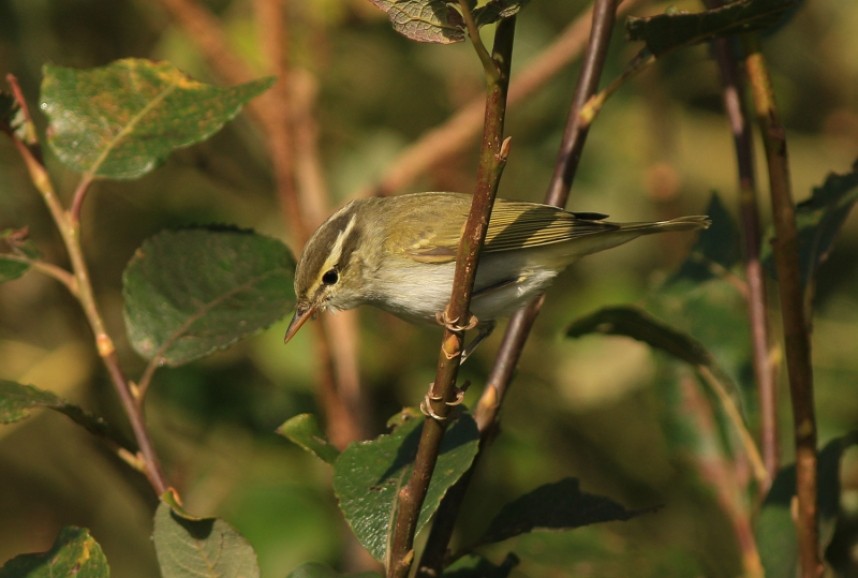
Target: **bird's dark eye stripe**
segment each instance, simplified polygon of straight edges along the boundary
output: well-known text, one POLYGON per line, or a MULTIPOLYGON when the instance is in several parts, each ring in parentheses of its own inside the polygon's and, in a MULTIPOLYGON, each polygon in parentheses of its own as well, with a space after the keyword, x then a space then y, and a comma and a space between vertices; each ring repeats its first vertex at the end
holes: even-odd
POLYGON ((337 283, 339 279, 338 271, 334 267, 323 274, 322 278, 322 282, 326 285, 332 285, 337 283))

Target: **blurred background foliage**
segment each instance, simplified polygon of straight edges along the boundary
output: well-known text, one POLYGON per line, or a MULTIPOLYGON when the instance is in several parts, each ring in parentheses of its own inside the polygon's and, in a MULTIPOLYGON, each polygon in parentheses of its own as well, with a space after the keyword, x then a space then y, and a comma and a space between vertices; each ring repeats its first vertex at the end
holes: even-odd
MULTIPOLYGON (((519 576, 735 576, 742 566, 724 497, 725 491, 746 508, 750 498, 728 481, 715 489, 704 465, 733 458, 722 453, 717 428, 700 422, 711 403, 688 369, 634 341, 617 337, 562 338, 571 320, 606 305, 645 303, 683 258, 693 238, 667 236, 643 240, 578 264, 555 284, 527 348, 503 417, 503 432, 482 464, 463 518, 463 535, 483 528, 503 502, 538 485, 568 476, 580 478, 583 490, 612 497, 629 507, 664 506, 638 520, 518 539, 519 576)), ((328 468, 272 432, 282 421, 300 412, 318 412, 313 386, 314 362, 308 331, 283 347, 285 322, 203 362, 158 373, 146 413, 169 478, 182 488, 189 511, 225 517, 256 547, 264 576, 282 576, 304 560, 342 564, 344 526, 335 506, 328 468)), ((440 46, 414 44, 392 32, 384 15, 364 0, 288 2, 290 63, 314 79, 321 162, 335 205, 375 182, 399 151, 483 92, 481 70, 470 45, 440 46)), ((591 131, 569 208, 608 213, 617 220, 653 219, 704 211, 714 190, 731 210, 737 203, 733 148, 721 109, 717 69, 703 46, 669 55, 612 97, 591 131)), ((260 134, 241 117, 208 141, 172 155, 163 167, 138 181, 99 181, 83 214, 85 243, 99 300, 130 376, 138 375, 144 365, 124 340, 120 287, 121 271, 140 243, 164 227, 227 221, 291 241, 273 192, 273 180, 260 134)), ((150 535, 154 499, 145 483, 71 423, 56 414, 43 414, 0 431, 0 562, 24 551, 46 550, 63 525, 87 526, 104 548, 115 576, 134 578, 158 575, 150 535)), ((788 25, 764 40, 789 141, 795 195, 802 199, 831 172, 846 172, 858 153, 858 5, 837 0, 806 2, 788 25)), ((158 2, 86 0, 1 0, 0 5, 0 72, 16 74, 33 108, 37 103, 42 64, 91 67, 129 56, 168 60, 202 81, 222 83, 158 2)), ((54 282, 33 273, 0 287, 0 376, 54 391, 120 423, 124 422, 76 303, 54 282)), ((858 425, 858 267, 858 220, 852 215, 817 279, 813 344, 821 444, 858 425)), ((361 311, 361 379, 370 400, 370 430, 380 433, 388 416, 419 401, 433 375, 439 331, 411 326, 374 310, 361 311)), ((514 144, 499 194, 538 202, 550 176, 578 69, 573 63, 509 112, 507 130, 514 144)), ((698 317, 662 302, 668 321, 683 328, 700 327, 700 336, 741 385, 753 412, 753 388, 742 302, 734 292, 708 287, 719 307, 698 317)), ((0 229, 26 225, 46 258, 65 263, 61 242, 10 141, 0 138, 0 229)), ((531 2, 519 17, 512 79, 587 6, 579 2, 531 2)), ((207 0, 205 4, 220 20, 237 55, 258 64, 258 28, 252 0, 207 0)), ((442 163, 404 190, 470 190, 476 164, 476 147, 442 163)), ((481 386, 499 340, 499 330, 464 368, 463 377, 481 386)), ((605 78, 614 78, 637 50, 616 33, 605 78)), ((783 460, 789 462, 791 439, 787 390, 781 382, 783 460)), ((77 178, 49 158, 60 191, 70 195, 77 178)), ((858 488, 856 459, 843 471, 846 487, 858 488)), ((636 11, 641 14, 665 11, 667 4, 648 3, 636 11)), ((502 543, 487 552, 499 562, 511 545, 502 543)))

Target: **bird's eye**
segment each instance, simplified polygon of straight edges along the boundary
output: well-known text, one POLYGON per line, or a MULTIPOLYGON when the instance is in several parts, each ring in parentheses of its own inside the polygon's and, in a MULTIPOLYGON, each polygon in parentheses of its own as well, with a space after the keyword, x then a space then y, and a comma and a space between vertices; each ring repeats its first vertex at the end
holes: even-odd
POLYGON ((326 285, 333 285, 337 283, 339 279, 339 274, 336 269, 332 268, 323 274, 322 279, 322 283, 326 285))

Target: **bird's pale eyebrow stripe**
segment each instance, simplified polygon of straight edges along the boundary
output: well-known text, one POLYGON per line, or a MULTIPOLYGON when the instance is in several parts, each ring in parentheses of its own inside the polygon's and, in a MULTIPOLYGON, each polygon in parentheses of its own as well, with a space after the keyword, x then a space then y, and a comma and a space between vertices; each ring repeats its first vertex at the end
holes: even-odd
MULTIPOLYGON (((343 255, 343 250, 344 246, 355 226, 357 215, 353 213, 350 219, 344 228, 338 235, 331 249, 327 262, 332 265, 339 263, 343 255)), ((328 267, 323 268, 327 271, 328 267)), ((325 270, 320 273, 324 274, 325 270)))

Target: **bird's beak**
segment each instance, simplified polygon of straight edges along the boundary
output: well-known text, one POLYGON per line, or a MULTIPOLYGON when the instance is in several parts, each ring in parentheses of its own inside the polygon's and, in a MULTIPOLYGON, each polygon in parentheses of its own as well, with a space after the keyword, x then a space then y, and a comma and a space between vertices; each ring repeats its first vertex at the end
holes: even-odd
POLYGON ((298 304, 293 317, 286 331, 284 338, 284 343, 288 342, 308 320, 314 317, 317 311, 316 307, 311 305, 304 305, 298 304))

